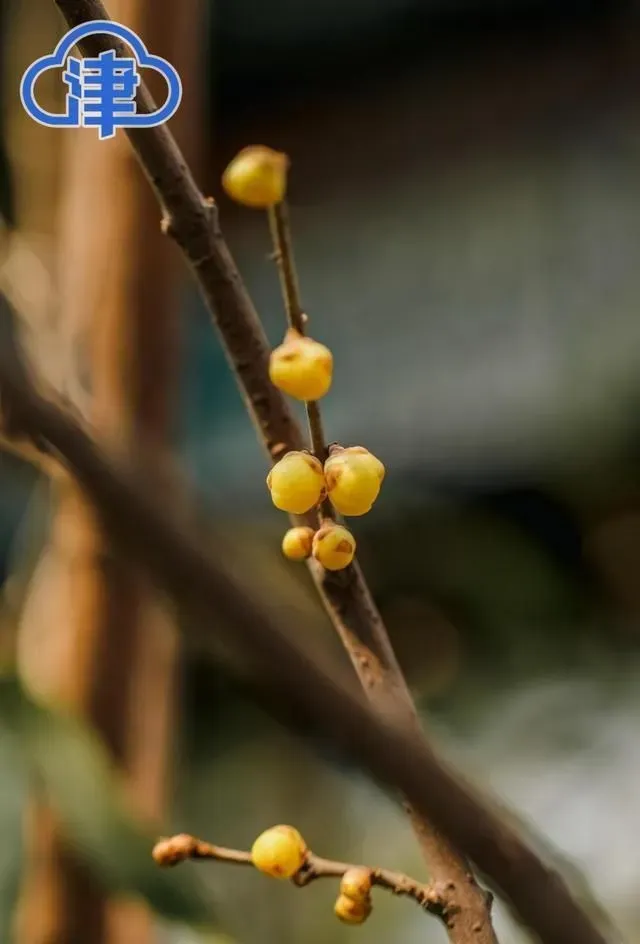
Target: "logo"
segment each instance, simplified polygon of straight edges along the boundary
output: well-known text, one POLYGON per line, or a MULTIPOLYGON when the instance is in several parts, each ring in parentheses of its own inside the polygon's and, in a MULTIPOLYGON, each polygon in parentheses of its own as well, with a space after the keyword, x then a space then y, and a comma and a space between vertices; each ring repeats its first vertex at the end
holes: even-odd
POLYGON ((108 139, 115 135, 117 128, 140 128, 158 126, 169 120, 178 109, 182 95, 182 83, 174 67, 164 58, 151 54, 136 34, 123 25, 107 20, 96 20, 74 27, 58 43, 52 54, 40 57, 26 70, 21 80, 20 95, 23 106, 33 120, 47 127, 96 127, 100 139, 108 139), (61 70, 61 78, 68 88, 65 101, 66 111, 61 114, 48 112, 37 103, 34 90, 37 80, 45 72, 53 69, 61 70), (152 69, 162 74, 167 84, 167 97, 163 105, 152 113, 137 112, 136 92, 142 80, 138 69, 152 69), (93 58, 77 58, 69 53, 80 40, 94 34, 108 34, 125 42, 133 52, 133 57, 119 56, 112 48, 93 58))

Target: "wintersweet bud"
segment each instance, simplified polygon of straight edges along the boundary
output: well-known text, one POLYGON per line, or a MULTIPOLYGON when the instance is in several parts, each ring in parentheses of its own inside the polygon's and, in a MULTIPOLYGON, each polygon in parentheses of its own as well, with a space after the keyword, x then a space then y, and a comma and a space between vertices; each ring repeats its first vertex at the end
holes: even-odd
POLYGON ((342 877, 340 887, 340 893, 356 902, 362 902, 368 899, 372 886, 371 871, 364 867, 354 867, 347 870, 342 877))
POLYGON ((277 825, 267 830, 257 837, 252 847, 251 854, 253 865, 261 871, 273 877, 285 879, 290 878, 298 872, 305 860, 307 850, 306 845, 301 835, 294 827, 287 825, 277 825))
POLYGON ((240 151, 227 166, 222 177, 222 184, 225 191, 234 201, 252 208, 265 209, 282 201, 286 192, 288 166, 289 162, 286 155, 264 146, 249 146, 240 151))
POLYGON ((274 505, 281 510, 294 514, 304 514, 318 504, 325 497, 325 488, 322 464, 311 454, 300 451, 293 451, 288 453, 273 466, 266 479, 274 505))
POLYGON ((324 345, 308 337, 304 336, 294 329, 289 329, 282 343, 272 351, 269 364, 269 375, 272 383, 283 392, 300 401, 313 401, 321 399, 329 390, 332 382, 333 358, 331 351, 324 345))
POLYGON ((366 448, 359 446, 336 449, 325 462, 324 473, 328 497, 338 512, 346 516, 360 516, 369 512, 379 493, 385 474, 384 465, 371 453, 366 448))
POLYGON ((327 570, 336 571, 346 568, 354 559, 356 548, 356 542, 352 533, 345 527, 328 521, 314 535, 312 551, 313 557, 327 570))
POLYGON ((312 528, 303 526, 290 528, 285 534, 282 541, 282 549, 284 556, 293 561, 303 561, 311 556, 314 532, 312 528))
POLYGON ((341 894, 336 901, 334 908, 334 914, 343 922, 349 924, 356 925, 364 923, 370 914, 372 909, 371 903, 368 899, 362 902, 357 902, 345 895, 341 894))

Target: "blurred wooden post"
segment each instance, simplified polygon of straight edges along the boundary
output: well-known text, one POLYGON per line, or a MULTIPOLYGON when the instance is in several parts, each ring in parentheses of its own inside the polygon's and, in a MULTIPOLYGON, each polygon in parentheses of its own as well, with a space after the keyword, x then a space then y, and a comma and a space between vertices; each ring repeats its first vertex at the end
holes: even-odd
MULTIPOLYGON (((84 341, 91 393, 91 420, 112 448, 133 453, 148 471, 150 488, 168 487, 163 472, 170 443, 176 391, 179 295, 182 271, 172 245, 160 233, 157 207, 122 132, 113 140, 100 142, 94 129, 67 133, 68 149, 63 167, 62 215, 60 237, 60 329, 84 341)), ((171 748, 176 638, 169 614, 140 576, 112 557, 91 511, 70 481, 61 479, 51 546, 33 586, 23 628, 22 669, 39 693, 85 715, 100 733, 116 760, 129 775, 132 801, 146 818, 159 820, 165 804, 167 758, 171 748)), ((20 944, 146 944, 150 938, 150 916, 142 906, 107 901, 86 868, 62 847, 58 827, 51 812, 35 802, 29 812, 29 859, 18 925, 20 944)), ((198 146, 200 77, 197 73, 202 32, 202 6, 199 0, 160 4, 155 0, 111 0, 109 11, 113 19, 134 28, 152 52, 167 57, 183 78, 184 100, 172 124, 191 161, 198 146)))

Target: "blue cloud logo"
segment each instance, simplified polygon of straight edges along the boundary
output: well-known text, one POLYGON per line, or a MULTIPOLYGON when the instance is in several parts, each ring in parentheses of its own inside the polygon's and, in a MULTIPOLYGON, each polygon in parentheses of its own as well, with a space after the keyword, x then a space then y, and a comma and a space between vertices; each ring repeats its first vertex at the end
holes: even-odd
POLYGON ((114 136, 117 127, 153 127, 167 122, 178 109, 182 96, 182 84, 176 69, 164 58, 150 54, 144 44, 134 32, 122 25, 109 20, 96 20, 74 27, 58 43, 52 54, 38 58, 25 72, 20 83, 20 96, 24 109, 36 122, 49 127, 97 127, 100 139, 114 136), (64 69, 62 77, 68 88, 65 113, 60 114, 48 112, 39 105, 34 94, 35 85, 39 77, 49 69, 64 69), (168 93, 164 104, 153 113, 138 113, 135 95, 141 80, 139 69, 152 69, 162 74, 166 82, 168 93), (111 35, 125 42, 134 54, 135 58, 118 56, 113 49, 106 50, 97 57, 78 59, 70 55, 71 50, 80 40, 95 34, 111 35))

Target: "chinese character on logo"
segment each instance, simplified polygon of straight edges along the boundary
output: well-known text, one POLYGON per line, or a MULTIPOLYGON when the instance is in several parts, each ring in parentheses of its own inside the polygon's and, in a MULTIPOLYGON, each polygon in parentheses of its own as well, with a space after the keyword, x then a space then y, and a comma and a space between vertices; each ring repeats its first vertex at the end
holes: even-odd
POLYGON ((98 126, 100 138, 112 137, 118 125, 122 125, 122 119, 127 119, 136 112, 135 96, 140 77, 136 70, 136 59, 117 58, 114 50, 110 49, 100 54, 97 58, 79 59, 69 56, 67 60, 67 68, 63 75, 63 80, 69 87, 67 98, 67 112, 80 116, 80 124, 86 127, 98 126))
POLYGON ((100 140, 114 137, 117 128, 150 127, 164 123, 175 113, 181 100, 182 90, 180 79, 175 69, 163 58, 150 54, 137 35, 126 27, 108 20, 101 20, 82 24, 69 31, 58 44, 52 54, 36 60, 24 73, 20 90, 22 103, 28 114, 38 123, 51 127, 97 127, 100 140), (49 113, 38 105, 34 92, 36 82, 42 73, 51 69, 62 70, 62 81, 67 85, 66 110, 63 114, 49 113), (162 107, 151 113, 137 111, 136 93, 141 81, 138 67, 159 71, 166 80, 168 91, 167 98, 162 107), (95 58, 77 58, 69 53, 78 41, 92 34, 109 34, 126 42, 133 52, 135 57, 119 56, 113 48, 108 49, 95 58))

